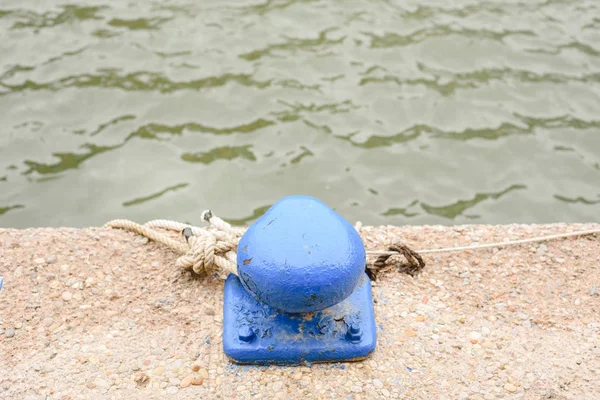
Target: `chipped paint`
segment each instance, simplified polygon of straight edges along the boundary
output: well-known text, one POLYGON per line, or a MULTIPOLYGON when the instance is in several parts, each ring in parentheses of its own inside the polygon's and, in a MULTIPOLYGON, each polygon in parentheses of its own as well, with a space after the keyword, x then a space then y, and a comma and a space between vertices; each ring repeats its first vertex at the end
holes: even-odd
POLYGON ((375 348, 376 342, 376 334, 369 278, 361 279, 359 287, 345 300, 334 306, 319 312, 292 314, 282 313, 255 299, 245 290, 238 276, 230 275, 225 283, 223 345, 227 357, 240 364, 262 364, 298 365, 313 362, 352 361, 364 359, 370 355, 375 348), (239 327, 248 326, 256 332, 257 339, 251 343, 245 343, 237 337, 239 327), (360 326, 362 336, 359 343, 350 343, 346 337, 349 327, 354 323, 360 326))

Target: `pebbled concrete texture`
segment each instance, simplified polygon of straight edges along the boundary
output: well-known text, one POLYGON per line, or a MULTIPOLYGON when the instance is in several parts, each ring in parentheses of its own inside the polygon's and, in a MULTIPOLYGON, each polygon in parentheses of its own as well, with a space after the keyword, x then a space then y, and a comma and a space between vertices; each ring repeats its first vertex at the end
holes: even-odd
MULTIPOLYGON (((372 399, 389 398, 422 399, 600 399, 600 237, 596 235, 500 248, 424 256, 428 266, 415 278, 391 270, 380 275, 372 287, 378 338, 376 352, 366 360, 352 363, 316 364, 309 367, 240 367, 228 361, 221 350, 223 281, 219 276, 193 277, 176 269, 174 262, 178 255, 157 244, 123 231, 102 229, 36 228, 20 230, 0 228, 0 276, 4 276, 4 288, 0 294, 0 399, 268 399, 275 398, 372 399)), ((368 250, 381 249, 399 239, 416 250, 518 239, 595 228, 599 224, 551 224, 547 225, 362 227, 361 234, 368 250)))

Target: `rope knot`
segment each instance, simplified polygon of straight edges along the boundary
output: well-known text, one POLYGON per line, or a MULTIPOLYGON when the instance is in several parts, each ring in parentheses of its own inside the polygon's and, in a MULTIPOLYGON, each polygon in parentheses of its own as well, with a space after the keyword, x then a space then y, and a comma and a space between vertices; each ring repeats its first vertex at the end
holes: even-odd
POLYGON ((236 258, 236 251, 239 237, 234 237, 230 235, 220 235, 215 232, 206 231, 210 234, 192 235, 188 239, 189 250, 177 259, 176 265, 186 270, 191 270, 200 275, 209 274, 221 269, 225 272, 236 273, 237 269, 236 258))
POLYGON ((233 227, 231 225, 214 215, 211 210, 205 210, 201 216, 205 221, 209 222, 210 226, 204 229, 194 229, 194 227, 186 227, 181 231, 184 236, 189 247, 185 253, 177 259, 176 265, 188 271, 193 271, 197 274, 206 275, 222 270, 221 272, 237 274, 237 261, 236 256, 237 246, 244 231, 233 227))
POLYGON ((238 242, 245 231, 245 228, 233 227, 228 223, 214 215, 209 209, 201 214, 202 218, 210 224, 206 229, 168 220, 152 220, 143 225, 127 220, 120 219, 107 222, 104 226, 108 227, 125 229, 145 236, 152 240, 161 243, 182 254, 176 261, 176 265, 188 271, 193 271, 198 274, 211 274, 217 272, 226 275, 230 273, 237 274, 237 259, 236 254, 238 242), (184 237, 185 242, 179 241, 159 232, 156 228, 173 231, 178 231, 184 237))

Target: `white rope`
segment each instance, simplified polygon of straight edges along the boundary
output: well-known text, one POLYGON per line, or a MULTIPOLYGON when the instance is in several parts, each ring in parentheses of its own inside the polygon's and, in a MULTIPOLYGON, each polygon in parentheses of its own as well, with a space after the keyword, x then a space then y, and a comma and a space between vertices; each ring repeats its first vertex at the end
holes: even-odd
MULTIPOLYGON (((186 270, 192 270, 199 274, 209 274, 217 271, 226 276, 230 273, 237 274, 237 260, 236 253, 238 243, 246 228, 232 226, 223 220, 213 215, 209 209, 202 213, 202 219, 209 223, 209 227, 199 227, 170 220, 160 219, 150 221, 143 225, 127 220, 121 219, 110 221, 103 226, 123 229, 137 233, 163 244, 182 254, 176 261, 176 265, 186 270), (159 232, 158 229, 175 231, 184 235, 187 243, 175 240, 159 232)), ((496 248, 528 243, 541 242, 562 238, 595 234, 600 233, 600 228, 589 230, 538 237, 527 239, 500 242, 478 245, 433 249, 416 250, 417 254, 427 254, 496 248)), ((365 252, 369 256, 378 256, 399 254, 399 251, 379 250, 370 250, 365 252)), ((362 224, 359 220, 355 226, 356 232, 361 233, 362 224)))
MULTIPOLYGON (((575 236, 582 236, 600 233, 600 228, 589 230, 539 237, 517 240, 492 243, 487 244, 466 246, 446 248, 436 249, 432 249, 416 250, 417 253, 422 254, 428 254, 459 251, 472 250, 478 250, 478 249, 506 247, 506 246, 522 244, 538 242, 543 242, 551 240, 575 236)), ((367 254, 378 255, 391 255, 398 253, 394 251, 368 251, 367 254)))
POLYGON ((161 243, 182 254, 176 261, 177 266, 186 270, 192 270, 198 274, 209 274, 215 272, 219 272, 226 275, 230 273, 237 274, 236 249, 244 229, 234 227, 217 217, 208 210, 202 213, 202 218, 209 223, 209 227, 202 228, 170 220, 160 219, 150 221, 143 225, 127 220, 122 219, 110 221, 103 226, 107 227, 123 229, 140 234, 157 242, 161 243), (184 234, 186 239, 187 243, 175 240, 158 231, 158 229, 174 231, 184 234), (184 231, 189 227, 189 232, 184 231))

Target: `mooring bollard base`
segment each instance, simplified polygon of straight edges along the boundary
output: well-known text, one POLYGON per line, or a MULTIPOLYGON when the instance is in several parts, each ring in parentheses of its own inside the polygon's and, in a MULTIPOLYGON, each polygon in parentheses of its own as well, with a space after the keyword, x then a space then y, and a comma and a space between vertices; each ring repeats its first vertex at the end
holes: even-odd
POLYGON ((233 361, 240 364, 279 365, 295 365, 328 362, 356 361, 367 358, 376 348, 376 332, 370 280, 365 273, 352 294, 340 303, 321 311, 310 313, 283 313, 255 300, 242 285, 238 277, 232 273, 225 282, 223 318, 223 345, 226 356, 233 361))

